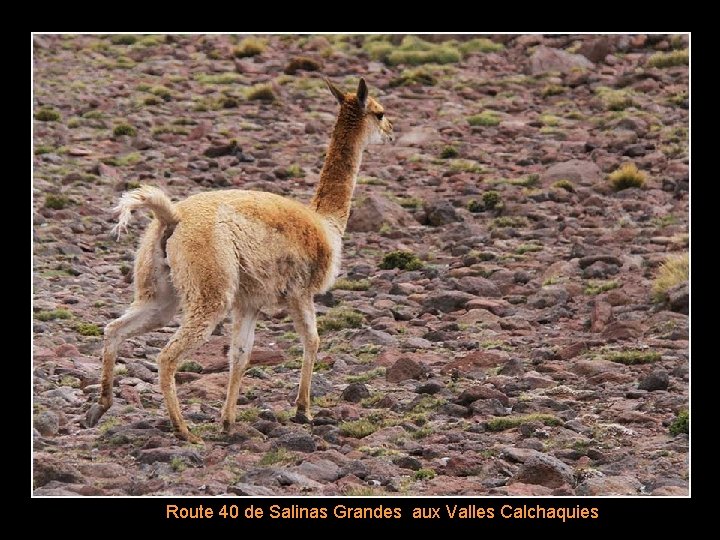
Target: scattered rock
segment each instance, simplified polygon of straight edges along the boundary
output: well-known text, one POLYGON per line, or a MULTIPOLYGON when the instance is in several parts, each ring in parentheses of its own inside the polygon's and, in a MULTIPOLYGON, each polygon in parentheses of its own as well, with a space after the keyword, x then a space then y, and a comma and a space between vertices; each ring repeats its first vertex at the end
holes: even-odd
POLYGON ((427 377, 427 368, 422 364, 406 357, 402 357, 390 367, 386 371, 386 378, 388 382, 395 383, 410 379, 419 379, 427 377))
POLYGON ((535 51, 532 55, 529 60, 528 70, 531 75, 538 75, 549 72, 559 72, 566 73, 578 68, 593 68, 593 63, 584 56, 577 54, 572 54, 563 50, 546 47, 541 45, 535 51))

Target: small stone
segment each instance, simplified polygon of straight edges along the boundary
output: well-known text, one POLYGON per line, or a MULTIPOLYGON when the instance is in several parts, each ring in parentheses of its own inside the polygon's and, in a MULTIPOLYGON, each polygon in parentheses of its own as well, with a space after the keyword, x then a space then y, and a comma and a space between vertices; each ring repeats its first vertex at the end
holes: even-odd
POLYGON ((364 383, 350 383, 341 394, 341 399, 348 402, 357 403, 366 398, 370 396, 370 392, 364 383))
POLYGON ((448 224, 453 222, 462 221, 462 217, 458 215, 456 210, 448 200, 441 200, 434 202, 426 202, 424 206, 424 218, 421 222, 424 224, 436 227, 448 224))
POLYGON ((395 383, 410 379, 418 379, 425 378, 427 373, 427 368, 423 365, 407 357, 402 357, 386 370, 386 378, 388 382, 395 383))
POLYGON ((302 432, 289 432, 279 437, 275 442, 276 446, 286 448, 289 450, 307 453, 315 452, 317 448, 314 438, 309 434, 302 432))
POLYGON ((602 476, 600 477, 593 477, 586 480, 579 485, 576 491, 579 496, 618 495, 637 495, 641 492, 642 486, 640 482, 635 478, 630 476, 602 476))
POLYGON ((393 459, 393 463, 399 467, 403 469, 408 469, 416 471, 422 467, 422 463, 416 458, 408 456, 396 457, 398 458, 393 459))
POLYGON ((416 390, 417 394, 428 394, 432 395, 442 391, 445 386, 439 381, 431 380, 423 384, 418 386, 416 390))
POLYGON ((37 414, 34 419, 34 426, 42 436, 53 436, 57 434, 59 430, 59 416, 53 411, 46 410, 37 414))
POLYGON ((642 379, 638 385, 638 389, 648 391, 667 390, 669 386, 669 376, 667 372, 663 370, 658 370, 651 373, 642 379))
POLYGON ((514 481, 530 484, 537 484, 552 488, 557 488, 565 484, 574 484, 574 477, 572 468, 553 456, 547 454, 537 453, 526 460, 520 470, 513 478, 514 481))

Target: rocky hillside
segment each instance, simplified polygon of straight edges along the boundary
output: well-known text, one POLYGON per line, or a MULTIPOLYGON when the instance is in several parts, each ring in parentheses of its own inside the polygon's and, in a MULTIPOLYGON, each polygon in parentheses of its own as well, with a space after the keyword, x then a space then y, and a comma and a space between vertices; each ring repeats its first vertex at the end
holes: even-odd
POLYGON ((34 36, 34 482, 36 495, 240 494, 682 495, 688 493, 688 281, 688 36, 264 36, 34 36), (253 360, 241 390, 238 422, 230 435, 220 432, 218 421, 228 375, 225 357, 229 324, 220 325, 208 344, 181 366, 177 379, 184 414, 205 445, 185 445, 172 435, 157 381, 156 356, 178 323, 124 343, 117 368, 115 404, 95 429, 82 426, 84 413, 97 396, 103 326, 124 312, 132 298, 132 255, 149 217, 140 215, 120 242, 111 237, 112 209, 122 192, 144 183, 161 186, 176 200, 201 191, 236 188, 271 191, 307 202, 317 180, 337 106, 319 74, 352 91, 362 75, 396 127, 396 143, 366 150, 344 247, 343 274, 332 291, 317 299, 322 345, 313 385, 314 425, 297 425, 290 420, 302 350, 286 312, 268 313, 259 323, 253 360))

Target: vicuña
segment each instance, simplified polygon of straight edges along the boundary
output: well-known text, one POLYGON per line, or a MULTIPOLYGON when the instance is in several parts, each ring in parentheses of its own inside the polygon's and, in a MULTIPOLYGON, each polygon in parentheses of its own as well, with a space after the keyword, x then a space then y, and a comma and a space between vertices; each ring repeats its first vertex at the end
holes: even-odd
POLYGON ((235 422, 237 401, 242 376, 250 360, 257 317, 262 307, 285 305, 305 348, 297 402, 296 419, 309 422, 311 377, 319 345, 313 296, 330 289, 339 271, 341 247, 363 151, 367 144, 392 140, 392 125, 380 104, 369 95, 365 80, 361 78, 356 93, 344 93, 326 80, 340 107, 316 191, 308 205, 270 193, 241 190, 224 190, 198 194, 174 204, 159 188, 145 186, 123 195, 116 210, 119 214, 118 234, 126 228, 134 209, 148 209, 155 215, 138 248, 134 269, 134 301, 125 314, 107 325, 102 356, 101 398, 87 413, 86 424, 93 427, 113 403, 113 371, 121 341, 168 324, 180 306, 183 314, 181 325, 157 357, 160 385, 171 421, 179 438, 198 443, 202 439, 190 432, 179 407, 174 377, 179 362, 209 338, 216 326, 229 313, 233 314, 229 353, 230 377, 221 417, 225 431, 235 422))

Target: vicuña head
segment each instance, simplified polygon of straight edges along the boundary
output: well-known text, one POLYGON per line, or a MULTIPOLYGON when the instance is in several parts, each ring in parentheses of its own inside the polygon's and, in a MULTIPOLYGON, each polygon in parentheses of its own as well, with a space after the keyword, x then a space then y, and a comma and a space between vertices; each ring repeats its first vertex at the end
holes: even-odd
POLYGON ((233 318, 229 354, 230 374, 226 400, 221 413, 224 430, 229 430, 235 421, 241 377, 249 363, 257 317, 261 308, 280 304, 286 306, 305 349, 297 400, 296 420, 311 420, 310 401, 311 376, 319 344, 312 296, 330 289, 339 271, 341 246, 363 150, 367 144, 392 140, 392 125, 379 102, 370 97, 364 79, 360 79, 356 93, 343 93, 326 80, 340 108, 316 191, 309 205, 266 192, 229 190, 200 193, 175 204, 157 187, 145 186, 123 195, 116 210, 119 214, 118 232, 126 228, 134 209, 151 209, 155 218, 145 232, 136 256, 134 272, 135 300, 124 315, 106 326, 100 399, 86 414, 86 424, 93 427, 113 403, 113 371, 121 341, 166 325, 181 307, 182 325, 158 355, 160 385, 172 423, 179 437, 196 442, 201 440, 190 432, 179 408, 174 377, 179 361, 208 339, 215 327, 229 312, 233 318))

